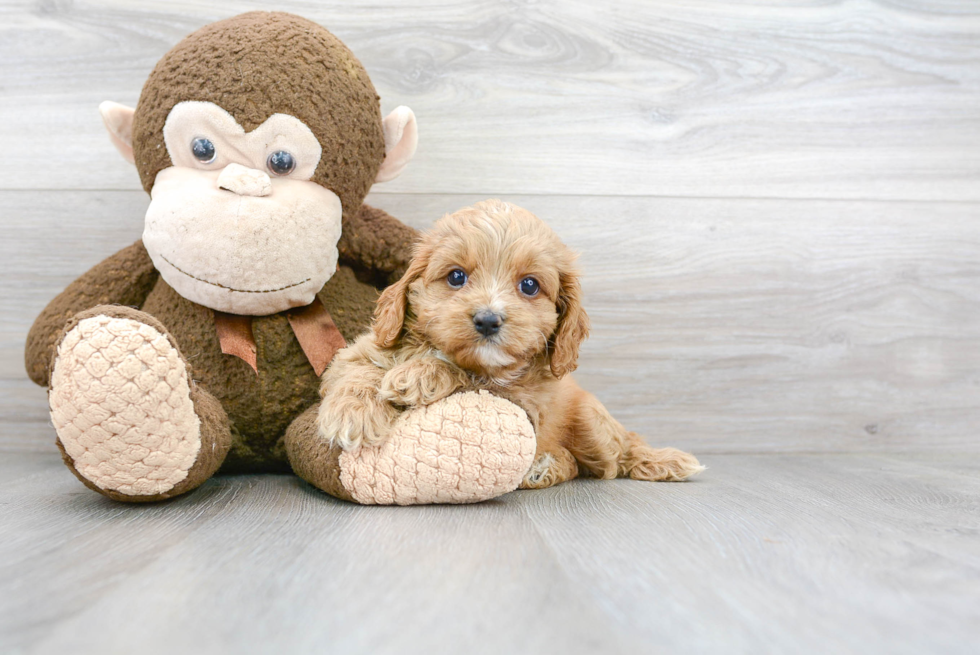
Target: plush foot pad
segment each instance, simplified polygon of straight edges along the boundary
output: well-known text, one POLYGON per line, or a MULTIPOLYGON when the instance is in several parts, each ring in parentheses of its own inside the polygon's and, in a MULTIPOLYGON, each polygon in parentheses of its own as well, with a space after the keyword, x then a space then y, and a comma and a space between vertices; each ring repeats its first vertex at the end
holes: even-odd
POLYGON ((469 503, 483 501, 516 489, 533 461, 536 446, 533 428, 523 410, 510 402, 485 392, 467 392, 454 395, 428 406, 406 412, 395 422, 391 433, 383 444, 342 453, 339 458, 340 481, 356 502, 364 504, 390 504, 469 503))
POLYGON ((58 347, 49 396, 52 420, 63 448, 77 473, 101 489, 136 496, 165 494, 186 478, 198 455, 201 445, 201 425, 191 399, 186 367, 177 350, 164 333, 136 320, 99 315, 79 321, 66 335, 58 347))

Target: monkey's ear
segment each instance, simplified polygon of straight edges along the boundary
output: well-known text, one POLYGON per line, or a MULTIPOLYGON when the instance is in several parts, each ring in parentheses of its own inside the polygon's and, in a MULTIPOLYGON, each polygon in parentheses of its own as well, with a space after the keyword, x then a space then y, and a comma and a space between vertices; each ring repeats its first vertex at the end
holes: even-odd
POLYGON ((383 128, 386 154, 375 180, 379 183, 391 180, 398 176, 405 168, 415 153, 418 139, 416 119, 411 109, 405 106, 399 106, 383 119, 383 128))
POLYGON ((104 101, 99 106, 99 110, 111 140, 113 144, 126 160, 135 165, 134 154, 132 144, 132 128, 135 109, 121 104, 109 101, 104 101))

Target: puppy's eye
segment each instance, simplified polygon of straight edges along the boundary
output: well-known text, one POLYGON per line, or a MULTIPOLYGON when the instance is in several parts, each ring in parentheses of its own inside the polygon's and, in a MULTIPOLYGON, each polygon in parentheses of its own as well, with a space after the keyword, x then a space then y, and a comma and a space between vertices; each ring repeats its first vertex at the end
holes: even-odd
POLYGON ((198 137, 193 140, 191 144, 191 151, 193 156, 202 163, 207 164, 212 163, 216 157, 216 150, 214 144, 209 139, 202 137, 198 137))
POLYGON ((540 288, 538 281, 532 277, 527 277, 522 280, 519 286, 520 290, 524 295, 533 296, 539 292, 540 288))
POLYGON ((461 269, 454 269, 447 275, 447 281, 450 286, 454 288, 461 288, 467 282, 467 274, 461 269))

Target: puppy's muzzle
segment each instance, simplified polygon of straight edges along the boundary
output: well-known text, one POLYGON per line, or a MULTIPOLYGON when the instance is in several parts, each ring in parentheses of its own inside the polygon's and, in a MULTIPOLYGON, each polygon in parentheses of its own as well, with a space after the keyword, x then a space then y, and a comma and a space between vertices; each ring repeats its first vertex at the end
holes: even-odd
POLYGON ((473 318, 474 327, 479 333, 485 337, 489 337, 498 333, 504 321, 502 316, 491 311, 484 310, 475 314, 473 318))

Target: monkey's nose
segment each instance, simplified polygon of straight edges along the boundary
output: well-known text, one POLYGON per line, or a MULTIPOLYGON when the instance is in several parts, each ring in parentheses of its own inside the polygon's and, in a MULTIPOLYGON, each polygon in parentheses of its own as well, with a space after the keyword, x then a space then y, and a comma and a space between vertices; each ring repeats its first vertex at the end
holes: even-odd
POLYGON ((268 196, 272 191, 271 179, 265 172, 235 163, 231 163, 224 168, 218 178, 217 185, 220 189, 225 189, 242 196, 268 196))
POLYGON ((487 310, 483 310, 474 315, 473 320, 476 330, 481 334, 486 337, 492 336, 498 332, 504 320, 500 315, 487 310))

